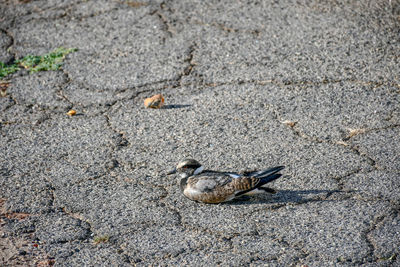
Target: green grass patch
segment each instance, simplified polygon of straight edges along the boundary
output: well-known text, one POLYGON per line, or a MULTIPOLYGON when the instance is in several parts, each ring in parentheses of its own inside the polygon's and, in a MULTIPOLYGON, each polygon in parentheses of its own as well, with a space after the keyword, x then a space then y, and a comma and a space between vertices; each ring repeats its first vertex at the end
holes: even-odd
POLYGON ((0 62, 0 79, 2 79, 10 74, 11 74, 19 70, 19 68, 16 64, 10 65, 7 66, 7 65, 2 62, 0 62))
POLYGON ((21 59, 16 62, 18 64, 22 66, 30 71, 30 73, 34 73, 40 71, 59 70, 62 65, 64 59, 67 54, 78 50, 75 48, 66 49, 62 47, 60 47, 49 53, 41 56, 28 55, 21 59))
POLYGON ((78 50, 75 48, 71 48, 67 49, 62 47, 60 47, 49 53, 41 56, 28 55, 21 59, 16 61, 14 64, 8 66, 0 61, 0 79, 2 79, 8 75, 13 73, 19 70, 20 66, 26 68, 30 73, 34 73, 40 71, 59 70, 63 63, 65 56, 78 50))

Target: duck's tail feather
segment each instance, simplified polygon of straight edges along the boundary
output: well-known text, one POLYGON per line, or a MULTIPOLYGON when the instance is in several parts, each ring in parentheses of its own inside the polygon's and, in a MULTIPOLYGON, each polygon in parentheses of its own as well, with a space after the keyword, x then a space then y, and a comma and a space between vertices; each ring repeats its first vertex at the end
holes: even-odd
POLYGON ((279 173, 273 173, 261 178, 259 182, 258 182, 256 186, 250 189, 239 192, 235 194, 236 197, 241 195, 246 194, 250 195, 254 194, 263 193, 261 192, 275 193, 275 190, 265 187, 262 186, 277 179, 283 175, 279 173))
POLYGON ((256 171, 247 173, 245 173, 246 176, 250 176, 253 177, 262 178, 272 174, 274 174, 284 169, 286 167, 282 166, 276 166, 278 167, 274 167, 264 170, 260 171, 256 171))
POLYGON ((266 184, 275 180, 282 176, 283 175, 279 173, 275 173, 264 177, 262 177, 258 184, 257 184, 255 188, 257 188, 261 187, 266 184))

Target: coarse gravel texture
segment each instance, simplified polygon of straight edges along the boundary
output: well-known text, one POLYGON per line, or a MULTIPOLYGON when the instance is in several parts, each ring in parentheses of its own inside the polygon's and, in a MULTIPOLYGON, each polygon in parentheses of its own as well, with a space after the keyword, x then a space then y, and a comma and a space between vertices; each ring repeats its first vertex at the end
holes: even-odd
POLYGON ((37 0, 5 0, 0 2, 0 61, 9 64, 29 54, 42 55, 62 46, 79 50, 66 56, 61 70, 30 74, 26 69, 7 76, 6 96, 0 98, 0 266, 345 266, 400 266, 400 0, 225 1, 37 0), (278 194, 243 198, 223 204, 209 205, 190 201, 180 193, 177 177, 165 175, 183 157, 193 157, 210 169, 236 171, 255 170, 284 164, 283 177, 271 184, 278 194), (161 109, 144 109, 143 99, 159 93, 163 94, 166 105, 161 109), (78 111, 74 117, 66 115, 70 109, 78 111))

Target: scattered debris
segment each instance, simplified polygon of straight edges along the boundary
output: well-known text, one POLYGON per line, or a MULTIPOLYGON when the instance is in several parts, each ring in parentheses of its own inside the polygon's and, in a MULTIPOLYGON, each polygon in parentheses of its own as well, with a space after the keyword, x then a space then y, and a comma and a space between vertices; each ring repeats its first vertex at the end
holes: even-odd
POLYGON ((346 146, 346 147, 350 145, 344 141, 338 140, 340 141, 335 142, 336 144, 346 146))
POLYGON ((28 217, 32 215, 28 213, 19 213, 15 212, 13 213, 8 213, 4 214, 5 217, 9 219, 12 219, 23 220, 28 217))
POLYGON ((157 109, 161 108, 164 104, 164 99, 162 95, 160 93, 149 98, 147 98, 144 100, 144 104, 146 108, 150 108, 157 109))
POLYGON ((294 127, 297 123, 297 121, 292 121, 286 120, 281 123, 288 125, 290 127, 294 127))
POLYGON ((7 94, 7 90, 10 84, 8 81, 0 81, 0 97, 5 97, 7 94))
POLYGON ((143 6, 147 6, 148 4, 143 2, 129 1, 124 1, 122 2, 121 0, 121 4, 122 3, 126 4, 131 7, 136 8, 143 6))
POLYGON ((360 134, 365 133, 366 129, 349 129, 349 134, 347 138, 348 139, 360 134))
POLYGON ((105 243, 109 241, 109 236, 107 235, 103 235, 105 236, 96 236, 93 241, 95 243, 93 244, 105 243))
POLYGON ((72 109, 71 110, 67 112, 67 115, 71 116, 71 117, 75 115, 76 115, 76 111, 72 109))
POLYGON ((42 267, 53 266, 55 264, 55 260, 53 259, 48 259, 41 261, 37 263, 37 265, 38 267, 42 267))

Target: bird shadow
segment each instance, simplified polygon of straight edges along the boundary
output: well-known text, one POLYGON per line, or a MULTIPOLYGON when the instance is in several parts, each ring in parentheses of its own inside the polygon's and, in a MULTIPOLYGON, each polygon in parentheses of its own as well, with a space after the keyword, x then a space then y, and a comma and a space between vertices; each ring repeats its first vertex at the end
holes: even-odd
POLYGON ((161 108, 166 109, 173 109, 186 108, 192 106, 188 104, 171 104, 169 105, 165 105, 161 108))
POLYGON ((288 203, 299 204, 314 201, 332 201, 327 199, 331 195, 334 193, 349 193, 339 190, 280 190, 275 194, 269 194, 265 196, 261 195, 249 196, 244 195, 229 202, 223 203, 229 205, 240 205, 263 204, 283 204, 288 203))

